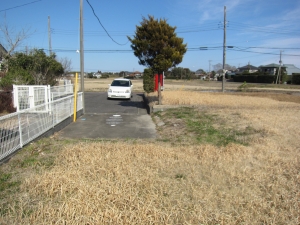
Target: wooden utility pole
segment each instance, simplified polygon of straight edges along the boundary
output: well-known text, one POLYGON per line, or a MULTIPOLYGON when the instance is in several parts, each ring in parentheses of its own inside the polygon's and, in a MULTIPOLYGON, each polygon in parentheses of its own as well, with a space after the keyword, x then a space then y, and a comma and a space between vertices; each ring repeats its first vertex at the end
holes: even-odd
POLYGON ((51 37, 51 31, 50 20, 50 16, 48 16, 48 33, 49 47, 49 55, 53 54, 52 53, 51 37))
POLYGON ((277 78, 276 80, 276 84, 279 83, 280 83, 280 77, 281 71, 282 57, 282 52, 284 51, 280 50, 280 57, 279 66, 277 78))
POLYGON ((80 0, 80 62, 81 80, 81 84, 82 98, 83 114, 85 114, 85 109, 84 92, 84 54, 83 37, 83 0, 80 0))
POLYGON ((226 6, 224 6, 224 28, 223 26, 224 33, 223 48, 223 70, 222 85, 222 92, 225 92, 225 72, 226 56, 226 6))

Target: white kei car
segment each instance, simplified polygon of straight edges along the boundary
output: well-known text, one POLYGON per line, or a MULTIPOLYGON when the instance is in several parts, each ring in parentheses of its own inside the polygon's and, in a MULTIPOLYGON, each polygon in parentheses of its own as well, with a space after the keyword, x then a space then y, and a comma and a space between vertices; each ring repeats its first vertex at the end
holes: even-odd
POLYGON ((132 96, 132 91, 133 85, 130 79, 120 78, 116 79, 114 79, 112 83, 109 86, 109 88, 107 92, 107 98, 119 98, 130 99, 132 96))

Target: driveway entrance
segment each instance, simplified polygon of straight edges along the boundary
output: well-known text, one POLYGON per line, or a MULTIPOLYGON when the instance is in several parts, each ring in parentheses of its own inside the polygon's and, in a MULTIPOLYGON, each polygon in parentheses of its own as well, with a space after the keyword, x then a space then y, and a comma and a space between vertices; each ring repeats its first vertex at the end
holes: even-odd
POLYGON ((72 123, 60 131, 60 136, 67 138, 90 138, 94 139, 99 138, 155 138, 156 134, 155 125, 146 110, 141 93, 135 93, 131 100, 113 99, 108 100, 106 93, 88 92, 85 95, 85 114, 78 118, 77 121, 72 123))

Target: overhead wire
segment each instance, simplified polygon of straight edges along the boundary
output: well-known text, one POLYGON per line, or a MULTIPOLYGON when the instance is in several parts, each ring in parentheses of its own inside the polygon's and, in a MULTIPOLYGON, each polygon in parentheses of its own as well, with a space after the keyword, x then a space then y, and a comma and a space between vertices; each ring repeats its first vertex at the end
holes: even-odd
MULTIPOLYGON (((261 54, 276 55, 280 55, 280 53, 276 53, 264 52, 258 52, 254 51, 242 50, 236 49, 238 50, 234 49, 230 49, 230 51, 236 51, 243 52, 256 53, 261 54)), ((296 57, 300 56, 300 55, 292 54, 283 54, 281 55, 290 56, 298 56, 296 57)))
MULTIPOLYGON (((261 54, 276 55, 280 55, 280 53, 274 52, 262 52, 250 50, 248 50, 252 48, 256 49, 260 49, 279 50, 296 50, 300 49, 300 48, 288 48, 268 47, 246 47, 230 46, 226 46, 227 51, 233 51, 250 53, 261 54)), ((87 53, 131 53, 134 51, 131 49, 85 49, 84 52, 87 53)), ((213 46, 209 47, 193 47, 187 48, 187 51, 203 51, 210 50, 208 51, 215 50, 222 50, 224 46, 213 46)), ((53 52, 76 52, 76 49, 56 48, 57 49, 52 49, 53 52)), ((300 56, 300 55, 294 54, 284 54, 282 55, 289 56, 300 56)), ((48 49, 44 49, 45 51, 49 51, 48 49)))
POLYGON ((17 8, 25 6, 31 4, 42 1, 43 0, 38 0, 24 4, 9 8, 1 10, 0 11, 1 12, 6 11, 17 8))
POLYGON ((121 44, 114 40, 108 32, 101 22, 99 18, 96 14, 93 7, 90 3, 89 0, 86 0, 86 1, 91 8, 94 15, 97 19, 102 28, 104 29, 106 33, 110 38, 113 42, 119 45, 125 45, 129 42, 128 40, 125 44, 121 44))

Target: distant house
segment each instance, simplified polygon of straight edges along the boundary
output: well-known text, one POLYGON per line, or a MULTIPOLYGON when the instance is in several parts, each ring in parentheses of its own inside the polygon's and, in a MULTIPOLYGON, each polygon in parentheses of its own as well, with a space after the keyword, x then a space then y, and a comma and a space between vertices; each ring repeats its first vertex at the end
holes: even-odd
POLYGON ((137 77, 138 78, 143 76, 143 73, 138 71, 135 71, 134 73, 136 78, 137 77))
POLYGON ((197 73, 196 71, 195 75, 198 79, 205 80, 207 78, 207 74, 205 73, 197 73))
POLYGON ((133 79, 137 78, 142 77, 142 73, 138 71, 135 71, 135 72, 128 74, 124 77, 128 78, 133 79))
MULTIPOLYGON (((277 64, 272 63, 274 64, 263 65, 259 67, 259 70, 263 73, 265 73, 271 75, 276 75, 277 71, 278 71, 280 66, 281 65, 277 64)), ((286 68, 285 66, 281 66, 281 68, 286 68)))
POLYGON ((300 69, 295 66, 292 64, 283 64, 284 67, 286 67, 287 75, 292 75, 294 73, 300 73, 300 69))
POLYGON ((101 78, 102 76, 101 72, 97 72, 93 74, 93 77, 96 78, 101 78))
POLYGON ((253 73, 258 71, 259 69, 259 68, 249 64, 248 65, 241 67, 237 68, 236 74, 240 74, 244 72, 253 73))

